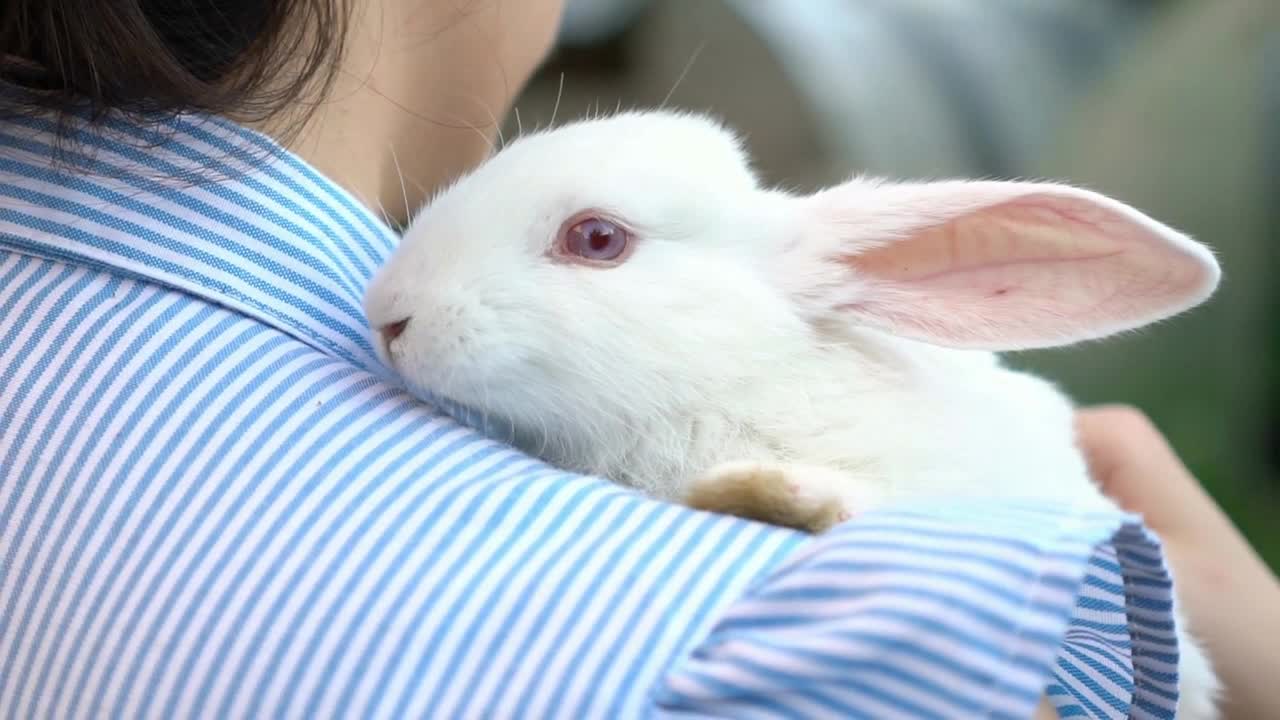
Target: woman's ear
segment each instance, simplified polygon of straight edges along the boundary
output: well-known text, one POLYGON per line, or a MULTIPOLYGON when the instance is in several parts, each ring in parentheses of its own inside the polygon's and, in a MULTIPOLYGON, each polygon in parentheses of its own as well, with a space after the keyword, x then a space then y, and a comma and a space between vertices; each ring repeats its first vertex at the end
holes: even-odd
POLYGON ((1053 184, 1005 182, 947 182, 893 185, 857 180, 800 200, 799 240, 788 245, 778 265, 788 289, 806 313, 949 347, 1003 351, 1058 346, 1134 329, 1189 309, 1210 297, 1219 280, 1220 269, 1208 248, 1124 204, 1089 191, 1053 184))

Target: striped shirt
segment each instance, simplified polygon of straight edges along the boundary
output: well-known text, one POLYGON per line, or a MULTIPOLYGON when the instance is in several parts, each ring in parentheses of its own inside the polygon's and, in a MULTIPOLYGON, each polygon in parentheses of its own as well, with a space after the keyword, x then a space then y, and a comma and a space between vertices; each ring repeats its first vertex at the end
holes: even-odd
POLYGON ((477 434, 404 393, 377 363, 360 310, 363 286, 397 241, 392 232, 344 191, 260 135, 217 119, 184 117, 157 128, 113 120, 55 149, 50 122, 32 117, 0 123, 0 718, 173 717, 1027 717, 1046 691, 1063 716, 1170 718, 1177 699, 1169 582, 1158 544, 1134 518, 992 502, 962 506, 919 503, 872 512, 819 538, 665 504, 594 478, 568 475, 477 434))

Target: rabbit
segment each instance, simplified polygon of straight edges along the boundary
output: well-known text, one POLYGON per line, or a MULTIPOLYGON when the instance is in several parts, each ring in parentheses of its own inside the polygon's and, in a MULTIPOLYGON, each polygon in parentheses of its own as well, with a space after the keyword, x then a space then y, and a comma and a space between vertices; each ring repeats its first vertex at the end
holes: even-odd
MULTIPOLYGON (((1210 249, 1124 204, 1087 190, 1056 183, 958 180, 908 183, 859 176, 808 196, 762 186, 736 133, 707 115, 664 110, 625 112, 524 135, 436 195, 408 226, 400 244, 366 289, 365 310, 380 358, 414 393, 503 421, 514 444, 561 467, 607 478, 662 499, 815 532, 883 504, 915 498, 992 497, 1050 500, 1085 511, 1113 508, 1091 479, 1074 435, 1072 401, 1049 381, 1002 365, 997 352, 1064 346, 1133 330, 1188 310, 1212 296, 1221 273, 1210 249)), ((1181 718, 1214 718, 1218 682, 1203 651, 1183 632, 1181 718)))

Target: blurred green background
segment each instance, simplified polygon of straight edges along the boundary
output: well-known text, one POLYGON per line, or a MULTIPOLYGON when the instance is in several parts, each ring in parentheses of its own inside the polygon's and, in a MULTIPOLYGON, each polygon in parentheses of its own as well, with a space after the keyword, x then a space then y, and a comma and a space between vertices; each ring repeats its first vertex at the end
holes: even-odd
POLYGON ((1280 228, 1280 0, 571 0, 559 48, 516 105, 525 128, 617 107, 669 105, 712 111, 743 132, 766 180, 806 190, 841 180, 857 171, 902 178, 977 177, 1040 177, 1066 180, 1115 196, 1206 242, 1218 253, 1224 269, 1222 290, 1206 307, 1139 333, 1070 349, 1021 355, 1011 360, 1056 379, 1082 402, 1134 403, 1150 414, 1199 477, 1272 566, 1280 570, 1280 304, 1280 286, 1274 283, 1280 228))

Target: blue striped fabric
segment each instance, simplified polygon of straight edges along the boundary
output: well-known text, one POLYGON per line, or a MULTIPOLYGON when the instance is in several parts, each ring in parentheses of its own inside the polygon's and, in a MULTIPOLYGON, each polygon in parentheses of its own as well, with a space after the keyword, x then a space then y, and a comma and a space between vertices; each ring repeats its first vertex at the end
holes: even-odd
POLYGON ((157 130, 120 123, 79 135, 56 158, 47 121, 25 118, 0 124, 0 718, 160 717, 1027 717, 1046 687, 1063 716, 1171 717, 1176 698, 1168 581, 1154 540, 1126 516, 1082 517, 1049 509, 999 505, 885 509, 817 538, 659 503, 601 481, 559 472, 438 415, 388 381, 376 362, 360 312, 361 288, 395 243, 394 235, 353 198, 262 137, 218 120, 183 118, 157 130))

